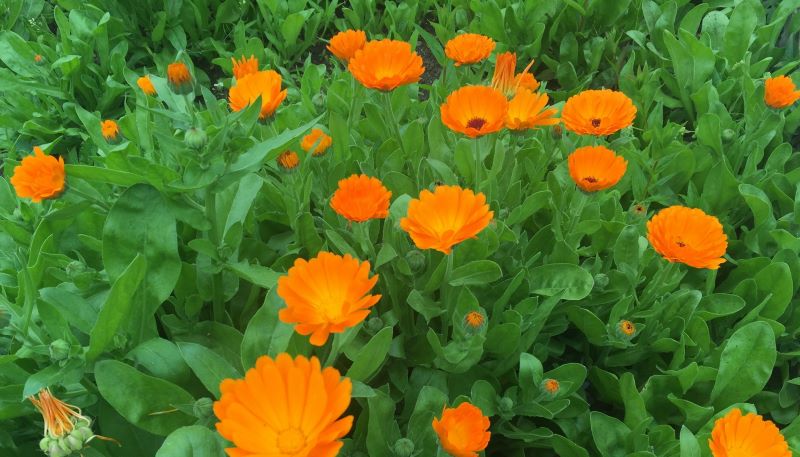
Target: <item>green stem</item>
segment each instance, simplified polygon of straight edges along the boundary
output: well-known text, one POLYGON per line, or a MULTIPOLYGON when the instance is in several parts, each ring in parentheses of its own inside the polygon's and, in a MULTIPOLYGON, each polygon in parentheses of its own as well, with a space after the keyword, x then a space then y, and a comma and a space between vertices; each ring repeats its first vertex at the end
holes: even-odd
POLYGON ((475 173, 474 171, 475 179, 475 191, 476 193, 480 192, 480 170, 481 166, 480 153, 479 138, 474 138, 475 160, 475 173))
POLYGON ((389 118, 389 122, 392 128, 398 142, 401 150, 405 156, 407 155, 405 147, 403 143, 402 137, 399 126, 394 113, 392 105, 390 92, 384 92, 383 95, 387 113, 389 118))
POLYGON ((445 342, 448 340, 449 322, 452 317, 452 312, 450 304, 450 290, 449 281, 452 274, 453 266, 453 253, 452 253, 446 255, 446 269, 443 281, 440 287, 440 294, 441 304, 447 311, 442 317, 441 335, 445 342))
MULTIPOLYGON (((211 227, 209 231, 208 235, 215 247, 219 248, 221 242, 217 218, 216 205, 216 193, 209 188, 206 192, 206 214, 209 219, 211 227)), ((212 281, 213 317, 216 322, 226 322, 225 315, 222 279, 222 272, 213 274, 212 281)))

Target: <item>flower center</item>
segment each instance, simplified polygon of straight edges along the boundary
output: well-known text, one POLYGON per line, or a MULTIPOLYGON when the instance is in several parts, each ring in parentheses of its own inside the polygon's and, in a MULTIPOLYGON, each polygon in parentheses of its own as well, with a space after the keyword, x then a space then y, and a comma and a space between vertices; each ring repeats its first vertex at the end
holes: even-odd
POLYGON ((592 176, 586 176, 588 177, 584 177, 583 180, 590 183, 594 183, 598 182, 598 179, 592 176))
POLYGON ((591 120, 591 122, 592 126, 596 128, 600 127, 601 121, 599 118, 595 118, 591 120))
POLYGON ((686 243, 681 240, 683 239, 678 238, 675 242, 678 247, 682 248, 686 246, 686 243))
POLYGON ((477 130, 480 130, 487 122, 485 119, 476 117, 469 120, 466 125, 467 128, 473 128, 477 130))
POLYGON ((283 431, 278 437, 277 444, 281 452, 285 454, 294 454, 298 452, 306 446, 306 438, 300 430, 294 428, 283 431))

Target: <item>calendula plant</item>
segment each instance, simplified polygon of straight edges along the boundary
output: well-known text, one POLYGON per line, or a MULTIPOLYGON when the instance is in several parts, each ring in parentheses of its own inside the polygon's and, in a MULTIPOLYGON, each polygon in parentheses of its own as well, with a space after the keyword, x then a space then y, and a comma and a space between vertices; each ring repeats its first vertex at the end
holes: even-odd
POLYGON ((797 2, 651 0, 382 2, 192 0, 131 2, 9 1, 0 8, 0 152, 0 448, 3 456, 236 457, 481 457, 657 457, 790 456, 800 450, 797 289, 800 285, 800 186, 798 80, 800 21, 797 2))

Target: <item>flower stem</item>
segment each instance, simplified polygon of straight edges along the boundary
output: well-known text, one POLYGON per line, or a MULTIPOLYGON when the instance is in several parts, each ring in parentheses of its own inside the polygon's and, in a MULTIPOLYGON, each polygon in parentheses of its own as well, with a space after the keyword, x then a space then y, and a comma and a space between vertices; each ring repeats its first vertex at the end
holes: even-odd
POLYGON ((474 141, 475 157, 475 170, 474 174, 475 180, 475 191, 476 193, 480 192, 480 169, 481 165, 480 154, 480 149, 479 145, 480 139, 476 138, 474 141))
POLYGON ((406 152, 399 126, 394 113, 392 105, 390 92, 384 92, 383 95, 386 111, 389 117, 388 121, 392 128, 398 142, 401 150, 405 157, 406 152))

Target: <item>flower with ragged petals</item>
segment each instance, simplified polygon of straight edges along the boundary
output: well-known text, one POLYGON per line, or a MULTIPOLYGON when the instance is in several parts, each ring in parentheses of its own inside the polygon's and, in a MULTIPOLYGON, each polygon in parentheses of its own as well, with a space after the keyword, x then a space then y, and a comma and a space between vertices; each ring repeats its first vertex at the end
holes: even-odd
POLYGON ((568 158, 568 165, 570 176, 579 188, 586 192, 593 192, 610 188, 619 182, 626 172, 628 162, 623 158, 604 146, 585 146, 576 149, 568 158))
POLYGON ((167 72, 168 80, 173 91, 183 94, 191 91, 192 76, 186 64, 182 62, 175 62, 168 65, 167 72))
POLYGON ((145 75, 137 78, 137 85, 142 91, 145 95, 151 96, 156 94, 156 90, 151 80, 149 75, 145 75))
POLYGON ((545 93, 537 94, 525 88, 519 88, 514 97, 509 103, 505 123, 506 127, 513 130, 532 129, 543 126, 554 125, 558 124, 560 120, 554 117, 557 112, 554 108, 546 108, 548 101, 548 97, 545 93))
POLYGON ((94 438, 99 438, 114 441, 108 438, 95 435, 91 429, 91 420, 82 414, 80 409, 61 400, 54 396, 48 387, 39 391, 38 395, 27 398, 41 414, 44 422, 44 430, 43 437, 40 442, 40 449, 51 457, 67 456, 80 451, 94 438))
POLYGON ((307 152, 312 152, 313 156, 322 156, 332 144, 332 138, 319 128, 313 128, 311 132, 302 138, 300 145, 303 150, 307 152))
POLYGON ((272 115, 287 95, 287 89, 281 90, 282 79, 280 75, 273 70, 267 70, 246 75, 236 81, 236 85, 232 87, 229 92, 229 102, 230 108, 234 111, 239 111, 249 106, 257 101, 260 96, 261 102, 261 108, 259 118, 263 120, 272 115))
POLYGON ((534 92, 538 89, 539 85, 535 78, 529 71, 534 62, 532 60, 521 73, 517 74, 516 69, 517 60, 516 53, 508 52, 497 55, 495 68, 492 80, 492 87, 501 92, 508 98, 513 98, 516 94, 518 89, 522 87, 534 92))
POLYGON ((236 80, 238 81, 245 76, 259 72, 259 61, 253 54, 248 58, 242 57, 238 62, 235 58, 231 57, 232 65, 232 71, 236 80))
POLYGON ((488 445, 491 435, 489 431, 490 421, 479 408, 465 401, 455 408, 449 408, 445 407, 440 418, 434 418, 432 425, 438 436, 442 449, 453 457, 478 457, 478 452, 483 451, 488 445))
POLYGON ((376 178, 361 174, 362 175, 353 175, 348 178, 339 181, 338 186, 330 202, 332 209, 351 222, 362 222, 372 219, 382 219, 388 217, 390 204, 391 192, 376 178))
POLYGON ((762 416, 751 413, 744 415, 738 408, 734 408, 727 414, 715 422, 709 441, 709 446, 713 457, 793 457, 786 440, 776 425, 771 421, 763 419, 762 416))
POLYGON ((800 99, 800 90, 797 89, 792 79, 786 76, 780 76, 766 79, 765 83, 764 100, 767 105, 773 108, 780 109, 790 106, 800 99))
POLYGON ((101 132, 104 139, 110 143, 117 143, 120 139, 120 133, 118 124, 113 120, 104 120, 100 122, 101 128, 101 132))
POLYGON ((299 164, 299 158, 296 152, 290 150, 286 150, 277 157, 276 161, 279 166, 286 171, 290 171, 295 169, 299 164))
POLYGON ((359 50, 363 48, 367 41, 365 32, 361 30, 351 30, 349 29, 338 33, 332 37, 327 47, 327 49, 337 57, 345 61, 349 61, 355 54, 359 50))
POLYGON ((632 339, 636 334, 638 329, 634 323, 628 320, 621 320, 617 325, 617 334, 621 337, 625 339, 632 339))
POLYGON ((697 268, 718 269, 720 265, 726 261, 723 257, 727 248, 727 238, 719 221, 716 217, 707 214, 699 209, 680 206, 672 206, 662 210, 647 222, 647 236, 648 240, 655 250, 670 262, 678 262, 697 268))
POLYGON ((445 46, 445 55, 455 62, 455 66, 458 66, 477 63, 489 57, 496 45, 494 40, 484 35, 472 33, 465 33, 457 36, 447 42, 445 46))
POLYGON ((348 69, 357 81, 368 88, 384 91, 391 91, 400 86, 418 82, 425 70, 422 59, 417 53, 413 51, 409 42, 385 39, 367 42, 362 48, 355 52, 354 56, 349 60, 348 69))
POLYGON ((557 394, 560 389, 560 384, 558 380, 551 378, 547 378, 542 381, 542 389, 548 394, 552 396, 557 394))
POLYGON ((440 107, 440 114, 443 124, 453 131, 464 134, 471 138, 477 137, 496 132, 502 129, 505 124, 509 104, 504 95, 500 92, 492 88, 484 86, 465 86, 451 93, 440 107))
POLYGON ((41 148, 36 146, 33 154, 23 158, 20 165, 15 167, 10 181, 18 196, 24 198, 29 198, 34 202, 39 203, 44 199, 56 197, 64 189, 65 183, 65 167, 63 158, 45 155, 41 148))
POLYGON ((592 135, 599 136, 610 135, 633 124, 637 111, 631 99, 621 92, 605 89, 600 90, 585 90, 567 100, 561 111, 561 117, 566 129, 581 135, 592 135))

